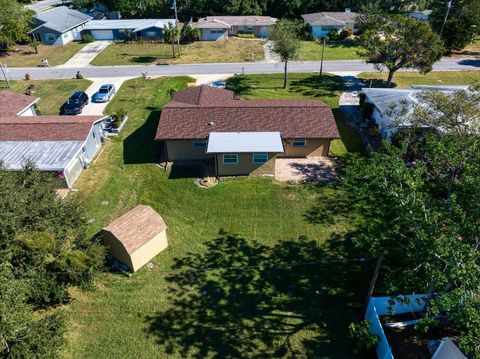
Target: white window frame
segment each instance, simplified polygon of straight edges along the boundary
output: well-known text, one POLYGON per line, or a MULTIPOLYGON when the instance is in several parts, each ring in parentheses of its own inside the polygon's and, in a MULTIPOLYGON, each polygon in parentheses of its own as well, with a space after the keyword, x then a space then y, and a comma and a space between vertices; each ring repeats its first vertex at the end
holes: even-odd
POLYGON ((203 148, 207 147, 207 140, 201 139, 197 139, 192 141, 192 146, 195 148, 203 148))
POLYGON ((293 139, 291 143, 291 146, 294 147, 306 147, 307 145, 307 139, 293 139), (299 142, 301 142, 304 144, 299 144, 299 142))
POLYGON ((268 162, 269 158, 268 153, 254 153, 252 156, 252 163, 255 164, 263 164, 267 162, 268 162), (257 160, 256 159, 257 156, 264 156, 266 157, 264 161, 263 162, 263 157, 261 161, 257 160))
POLYGON ((225 165, 237 165, 238 163, 238 154, 230 153, 226 154, 223 154, 222 159, 222 163, 225 165), (225 162, 226 156, 235 156, 235 162, 225 162))

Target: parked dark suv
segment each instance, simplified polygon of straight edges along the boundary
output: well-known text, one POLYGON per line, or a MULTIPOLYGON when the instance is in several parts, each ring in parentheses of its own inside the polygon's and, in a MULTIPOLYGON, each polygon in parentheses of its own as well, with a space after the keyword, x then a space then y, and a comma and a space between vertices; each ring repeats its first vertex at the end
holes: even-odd
POLYGON ((84 92, 82 91, 78 91, 80 92, 76 92, 72 95, 64 106, 63 110, 63 114, 66 115, 76 115, 81 114, 82 111, 85 106, 89 103, 89 99, 88 95, 84 92))

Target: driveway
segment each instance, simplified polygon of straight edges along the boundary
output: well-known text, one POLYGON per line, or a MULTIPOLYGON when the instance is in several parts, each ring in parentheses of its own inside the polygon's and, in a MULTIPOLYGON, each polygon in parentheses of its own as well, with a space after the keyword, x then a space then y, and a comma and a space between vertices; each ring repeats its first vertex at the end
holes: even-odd
POLYGON ((99 103, 95 103, 92 101, 92 97, 98 90, 103 84, 113 84, 115 87, 117 92, 125 81, 132 77, 116 77, 114 78, 99 78, 91 79, 94 81, 90 87, 85 91, 90 99, 89 104, 85 106, 82 112, 82 115, 90 115, 95 116, 99 115, 100 116, 104 114, 105 109, 109 102, 99 103))
POLYGON ((332 161, 326 157, 311 157, 309 158, 277 158, 275 165, 275 179, 279 181, 291 183, 300 183, 322 181, 331 181, 336 179, 337 177, 332 161))
POLYGON ((108 46, 113 42, 111 41, 95 41, 90 43, 85 46, 77 53, 68 60, 65 64, 58 66, 59 67, 72 67, 79 68, 88 66, 93 59, 108 46))

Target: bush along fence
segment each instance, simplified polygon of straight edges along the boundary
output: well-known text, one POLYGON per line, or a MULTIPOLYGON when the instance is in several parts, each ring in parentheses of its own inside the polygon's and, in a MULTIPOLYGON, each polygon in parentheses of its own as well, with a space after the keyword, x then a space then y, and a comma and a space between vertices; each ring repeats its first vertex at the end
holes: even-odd
POLYGON ((365 316, 365 319, 370 321, 371 325, 370 329, 370 333, 379 336, 379 341, 376 349, 377 357, 380 359, 394 359, 391 348, 385 334, 380 320, 380 316, 389 315, 396 315, 408 313, 414 313, 423 311, 425 304, 426 294, 420 294, 418 295, 410 295, 394 297, 371 297, 367 309, 365 316))

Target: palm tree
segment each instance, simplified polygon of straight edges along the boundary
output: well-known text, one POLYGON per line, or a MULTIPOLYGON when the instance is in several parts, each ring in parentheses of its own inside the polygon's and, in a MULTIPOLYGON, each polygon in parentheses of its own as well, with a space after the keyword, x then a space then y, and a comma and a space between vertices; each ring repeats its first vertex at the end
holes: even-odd
POLYGON ((178 41, 180 34, 178 27, 173 25, 170 23, 168 23, 166 29, 165 27, 164 33, 165 41, 171 43, 173 52, 173 57, 176 58, 175 43, 178 41))

